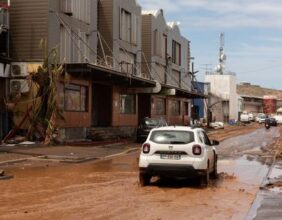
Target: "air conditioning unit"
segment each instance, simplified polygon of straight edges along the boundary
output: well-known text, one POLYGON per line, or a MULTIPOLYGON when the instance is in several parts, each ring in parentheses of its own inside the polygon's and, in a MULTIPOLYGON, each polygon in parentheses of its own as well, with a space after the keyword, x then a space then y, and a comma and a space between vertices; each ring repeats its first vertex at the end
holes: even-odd
POLYGON ((30 91, 30 89, 29 80, 23 79, 14 79, 10 80, 10 92, 13 93, 18 93, 16 92, 22 93, 26 93, 30 91))
POLYGON ((12 77, 23 77, 28 75, 28 67, 27 69, 28 64, 23 62, 13 62, 15 63, 11 63, 11 73, 12 77))

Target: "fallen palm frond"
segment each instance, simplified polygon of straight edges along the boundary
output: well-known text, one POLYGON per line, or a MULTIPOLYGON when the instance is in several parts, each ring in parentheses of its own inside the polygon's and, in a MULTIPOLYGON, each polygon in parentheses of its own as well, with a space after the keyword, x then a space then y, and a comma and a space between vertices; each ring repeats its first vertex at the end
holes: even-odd
POLYGON ((39 67, 36 73, 32 75, 32 81, 37 84, 38 88, 36 97, 41 97, 41 102, 33 108, 32 121, 31 125, 29 128, 28 134, 34 134, 36 128, 41 130, 45 133, 44 143, 46 144, 50 143, 52 135, 55 129, 55 123, 57 118, 63 118, 62 110, 58 106, 58 87, 62 78, 63 70, 63 64, 59 64, 57 61, 57 48, 53 48, 45 59, 43 65, 39 67))

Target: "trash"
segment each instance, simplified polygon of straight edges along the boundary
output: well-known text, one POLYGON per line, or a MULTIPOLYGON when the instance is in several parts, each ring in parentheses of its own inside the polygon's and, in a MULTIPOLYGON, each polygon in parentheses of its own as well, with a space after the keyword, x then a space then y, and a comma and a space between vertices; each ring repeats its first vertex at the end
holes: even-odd
POLYGON ((18 144, 23 145, 31 145, 35 144, 35 142, 27 141, 25 141, 18 144))
POLYGON ((5 172, 4 170, 0 170, 0 176, 4 176, 5 172))
POLYGON ((6 175, 4 170, 0 170, 0 180, 5 180, 13 178, 13 176, 11 175, 6 175))
POLYGON ((211 127, 215 129, 223 129, 224 127, 224 123, 222 122, 212 122, 211 124, 210 122, 210 127, 211 127))

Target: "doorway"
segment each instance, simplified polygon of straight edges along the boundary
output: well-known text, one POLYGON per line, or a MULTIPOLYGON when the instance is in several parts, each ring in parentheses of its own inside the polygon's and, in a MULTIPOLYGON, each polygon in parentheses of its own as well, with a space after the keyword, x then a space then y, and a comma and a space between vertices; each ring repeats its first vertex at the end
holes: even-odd
POLYGON ((92 126, 95 127, 107 127, 112 125, 112 86, 96 84, 93 84, 92 89, 92 126))
POLYGON ((141 120, 145 117, 151 117, 151 108, 150 101, 151 103, 151 98, 150 94, 138 94, 138 122, 139 124, 141 120))

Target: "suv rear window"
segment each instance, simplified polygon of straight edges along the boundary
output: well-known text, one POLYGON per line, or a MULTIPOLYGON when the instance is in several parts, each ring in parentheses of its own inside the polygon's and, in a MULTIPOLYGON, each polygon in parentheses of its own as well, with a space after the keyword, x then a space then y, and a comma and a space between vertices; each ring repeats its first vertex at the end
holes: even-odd
POLYGON ((165 131, 161 130, 163 131, 153 131, 150 137, 150 141, 161 144, 187 144, 193 142, 194 142, 194 133, 189 131, 176 131, 168 130, 170 131, 165 131))

